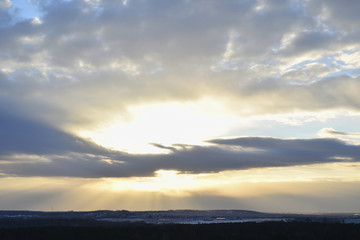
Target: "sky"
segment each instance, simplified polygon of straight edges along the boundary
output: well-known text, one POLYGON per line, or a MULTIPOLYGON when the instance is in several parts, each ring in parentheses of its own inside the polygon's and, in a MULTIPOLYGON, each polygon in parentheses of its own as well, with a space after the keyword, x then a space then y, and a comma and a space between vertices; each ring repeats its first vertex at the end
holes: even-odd
POLYGON ((227 1, 207 0, 0 0, 0 209, 57 211, 78 210, 92 210, 243 209, 270 212, 300 212, 304 213, 343 212, 360 212, 360 24, 360 0, 231 0, 227 1))

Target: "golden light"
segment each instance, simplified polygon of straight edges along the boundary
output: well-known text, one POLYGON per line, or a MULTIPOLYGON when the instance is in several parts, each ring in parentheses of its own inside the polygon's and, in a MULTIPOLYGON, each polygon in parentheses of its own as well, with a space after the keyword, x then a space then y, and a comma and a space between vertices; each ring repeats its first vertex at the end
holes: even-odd
POLYGON ((319 164, 298 166, 286 167, 277 167, 242 170, 234 170, 215 173, 187 174, 174 170, 158 170, 153 177, 112 178, 104 178, 97 184, 90 186, 99 189, 105 189, 116 192, 121 191, 133 191, 156 192, 168 195, 184 196, 199 191, 215 191, 224 195, 240 197, 238 196, 260 195, 266 193, 267 189, 252 189, 252 186, 260 186, 264 184, 275 184, 296 182, 300 183, 323 182, 334 181, 347 182, 360 181, 359 174, 360 164, 356 163, 330 163, 326 164, 319 164))
POLYGON ((177 102, 149 104, 133 106, 128 108, 127 116, 131 116, 124 119, 121 115, 116 119, 106 124, 98 126, 91 130, 86 130, 78 132, 79 136, 90 138, 97 143, 103 146, 132 153, 144 154, 145 153, 167 153, 167 149, 160 149, 150 144, 156 143, 168 146, 179 143, 182 144, 192 144, 203 145, 205 140, 219 136, 229 130, 230 126, 234 126, 234 122, 238 119, 230 115, 221 104, 209 99, 204 99, 197 102, 187 102, 183 103, 177 102))
POLYGON ((182 174, 176 170, 157 170, 154 177, 137 177, 120 179, 118 178, 106 178, 101 182, 94 187, 100 189, 106 188, 106 189, 117 192, 120 191, 136 191, 155 192, 162 193, 168 195, 178 195, 182 196, 187 194, 188 191, 192 191, 199 190, 203 189, 204 187, 208 187, 211 181, 210 179, 197 179, 200 175, 204 176, 205 174, 196 175, 186 174, 182 174))
POLYGON ((109 178, 96 179, 28 177, 24 185, 24 178, 4 177, 0 179, 0 192, 3 202, 8 202, 12 206, 24 207, 22 199, 27 194, 40 194, 41 200, 30 202, 26 207, 33 210, 51 210, 64 210, 73 209, 82 210, 111 209, 117 210, 121 209, 138 210, 179 208, 191 208, 195 206, 202 207, 192 201, 198 196, 206 196, 203 200, 210 196, 238 199, 251 205, 256 198, 259 202, 257 206, 260 210, 264 204, 277 204, 277 201, 270 203, 263 197, 287 194, 294 196, 331 196, 340 194, 344 191, 356 191, 360 183, 359 173, 360 163, 335 163, 288 167, 264 168, 260 169, 227 171, 216 173, 187 174, 174 170, 159 170, 151 177, 109 178), (15 202, 13 196, 19 196, 15 202))

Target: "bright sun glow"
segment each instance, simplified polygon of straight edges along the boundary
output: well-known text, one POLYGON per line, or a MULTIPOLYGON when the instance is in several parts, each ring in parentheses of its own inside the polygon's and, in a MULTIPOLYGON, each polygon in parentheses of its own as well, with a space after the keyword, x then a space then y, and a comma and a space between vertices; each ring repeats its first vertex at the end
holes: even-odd
MULTIPOLYGON (((190 174, 182 173, 176 170, 160 170, 156 171, 154 176, 150 177, 137 177, 120 179, 118 178, 105 178, 100 182, 90 186, 102 190, 107 189, 115 192, 124 191, 157 192, 175 196, 184 196, 201 190, 214 191, 214 188, 219 193, 230 196, 246 196, 256 193, 251 188, 254 184, 275 183, 283 183, 296 182, 300 183, 313 182, 324 182, 339 181, 348 182, 360 180, 358 172, 360 164, 350 163, 330 163, 326 164, 316 164, 309 166, 305 165, 301 166, 266 168, 247 170, 235 170, 216 173, 190 174), (238 184, 240 188, 236 192, 233 188, 234 184, 238 184)), ((262 189, 262 193, 268 190, 262 189)))
POLYGON ((202 181, 198 180, 195 176, 188 174, 180 174, 179 171, 173 170, 159 170, 155 172, 155 177, 149 177, 135 178, 131 181, 127 180, 111 179, 107 179, 108 183, 112 186, 113 190, 118 191, 124 189, 135 190, 142 191, 161 192, 174 195, 184 195, 185 191, 200 189, 207 184, 202 181), (196 183, 196 185, 193 184, 196 183))
POLYGON ((113 120, 94 127, 93 129, 88 129, 75 132, 82 137, 89 138, 95 142, 105 147, 137 154, 160 153, 169 153, 168 149, 156 147, 153 143, 169 146, 176 144, 205 145, 207 140, 219 137, 225 137, 238 136, 242 129, 253 127, 262 122, 270 120, 292 126, 300 126, 306 123, 317 121, 325 121, 342 116, 351 116, 356 114, 352 112, 340 110, 332 110, 319 112, 316 116, 311 112, 305 112, 301 111, 288 114, 269 114, 261 116, 257 116, 243 117, 232 114, 223 102, 209 99, 203 99, 196 102, 172 102, 137 105, 128 108, 126 113, 120 114, 113 120))
POLYGON ((120 115, 118 119, 113 121, 103 127, 98 127, 92 131, 82 131, 78 133, 83 137, 90 138, 97 143, 103 146, 132 153, 144 154, 145 153, 167 153, 167 150, 153 146, 152 143, 161 144, 167 146, 174 144, 193 144, 202 145, 204 140, 216 137, 228 131, 229 127, 234 125, 236 118, 232 116, 218 103, 207 99, 198 102, 180 103, 176 102, 144 105, 129 107, 128 112, 130 119, 123 120, 120 115))

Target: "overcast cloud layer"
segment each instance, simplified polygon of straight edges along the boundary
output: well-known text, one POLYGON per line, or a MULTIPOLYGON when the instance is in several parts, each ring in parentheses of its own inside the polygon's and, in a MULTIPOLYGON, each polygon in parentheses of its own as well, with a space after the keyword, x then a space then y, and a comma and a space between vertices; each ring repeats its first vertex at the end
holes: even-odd
MULTIPOLYGON (((77 127, 92 126, 111 119, 121 113, 125 115, 128 108, 133 105, 171 101, 194 101, 204 98, 215 99, 240 117, 300 111, 319 112, 326 110, 349 110, 360 113, 360 24, 360 2, 356 0, 307 0, 232 1, 200 0, 195 1, 141 0, 116 1, 110 0, 36 1, 39 17, 26 19, 14 8, 9 0, 0 0, 0 172, 7 175, 30 176, 115 177, 149 176, 159 169, 172 169, 194 173, 278 166, 288 166, 343 161, 360 161, 360 145, 333 138, 315 139, 283 139, 263 137, 245 137, 211 140, 208 146, 187 145, 155 146, 169 150, 169 154, 137 155, 107 149, 89 140, 76 136, 69 130, 77 127)), ((359 135, 356 133, 345 133, 327 129, 326 133, 334 137, 359 135)))
POLYGON ((125 5, 120 1, 39 1, 40 18, 21 20, 20 15, 10 11, 8 1, 2 0, 0 18, 1 53, 0 58, 1 70, 0 75, 1 103, 28 117, 46 119, 48 123, 57 125, 94 123, 125 110, 128 105, 168 100, 194 100, 204 97, 212 97, 225 101, 240 115, 286 112, 296 110, 316 110, 344 108, 359 111, 360 101, 357 93, 360 88, 358 64, 360 32, 358 11, 360 7, 358 1, 304 1, 286 0, 262 1, 175 1, 152 1, 128 0, 125 5))

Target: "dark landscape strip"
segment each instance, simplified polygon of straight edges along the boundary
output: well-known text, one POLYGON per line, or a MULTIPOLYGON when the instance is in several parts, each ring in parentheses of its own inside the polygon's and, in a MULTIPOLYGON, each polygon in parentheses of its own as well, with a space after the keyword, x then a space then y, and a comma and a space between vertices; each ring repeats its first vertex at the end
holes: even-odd
POLYGON ((280 240, 284 239, 329 240, 338 239, 347 240, 360 239, 360 225, 354 224, 294 222, 287 223, 281 222, 267 222, 263 223, 237 223, 215 224, 204 224, 190 225, 176 224, 156 225, 136 223, 137 224, 124 224, 116 226, 111 224, 107 225, 79 226, 74 225, 64 226, 32 226, 26 227, 0 228, 0 240, 21 239, 37 239, 41 240, 50 239, 102 239, 106 240, 119 239, 153 240, 166 239, 176 240, 185 239, 189 240, 192 239, 216 240, 221 239, 273 239, 280 240))

